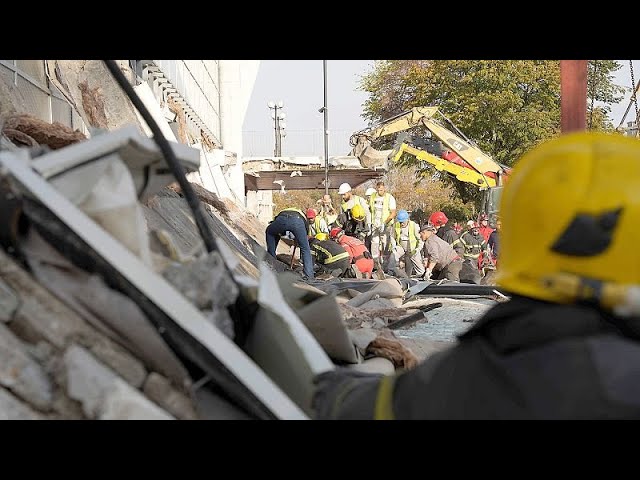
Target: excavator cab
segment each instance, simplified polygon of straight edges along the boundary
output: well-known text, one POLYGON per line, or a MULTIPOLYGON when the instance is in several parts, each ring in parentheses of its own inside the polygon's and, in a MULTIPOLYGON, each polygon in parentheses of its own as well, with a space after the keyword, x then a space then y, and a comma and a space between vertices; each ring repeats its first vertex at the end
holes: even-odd
POLYGON ((488 216, 489 225, 493 228, 495 228, 497 218, 499 209, 499 204, 503 188, 503 186, 501 185, 484 190, 482 198, 481 212, 486 213, 488 216))

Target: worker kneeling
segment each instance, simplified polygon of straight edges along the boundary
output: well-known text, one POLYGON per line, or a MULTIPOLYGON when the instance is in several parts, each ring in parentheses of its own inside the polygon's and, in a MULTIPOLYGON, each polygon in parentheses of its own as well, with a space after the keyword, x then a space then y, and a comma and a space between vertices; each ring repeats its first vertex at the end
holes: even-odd
POLYGON ((511 299, 496 304, 468 329, 451 348, 433 354, 415 368, 389 376, 351 372, 346 367, 322 374, 316 379, 317 389, 312 403, 318 418, 369 419, 640 419, 640 253, 640 194, 640 140, 620 135, 582 132, 564 135, 539 145, 520 159, 502 193, 499 207, 502 219, 500 263, 496 282, 511 299))
POLYGON ((373 270, 374 264, 371 254, 367 249, 363 241, 353 237, 346 235, 342 229, 336 227, 331 230, 330 237, 343 247, 349 255, 351 262, 357 268, 357 272, 361 273, 364 278, 371 278, 373 270))
POLYGON ((329 239, 329 236, 325 233, 318 233, 310 240, 311 254, 319 268, 318 274, 322 274, 327 273, 335 277, 343 277, 350 268, 351 262, 350 256, 343 246, 334 241, 329 239))
POLYGON ((430 224, 426 224, 421 228, 420 233, 421 240, 424 242, 422 252, 425 270, 424 279, 440 280, 443 279, 459 282, 459 276, 462 265, 462 260, 453 248, 448 242, 437 236, 437 228, 430 224))

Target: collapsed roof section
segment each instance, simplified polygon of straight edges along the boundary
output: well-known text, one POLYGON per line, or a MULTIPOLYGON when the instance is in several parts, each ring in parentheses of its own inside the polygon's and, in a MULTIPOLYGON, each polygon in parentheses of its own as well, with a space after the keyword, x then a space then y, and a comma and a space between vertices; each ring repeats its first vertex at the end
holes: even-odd
MULTIPOLYGON (((325 175, 324 160, 319 157, 250 157, 243 159, 243 170, 245 174, 245 191, 278 190, 282 192, 289 190, 325 189, 325 175)), ((374 169, 362 168, 357 158, 353 156, 338 156, 328 158, 328 189, 337 189, 341 183, 346 182, 355 187, 370 180, 380 178, 385 172, 374 169)))

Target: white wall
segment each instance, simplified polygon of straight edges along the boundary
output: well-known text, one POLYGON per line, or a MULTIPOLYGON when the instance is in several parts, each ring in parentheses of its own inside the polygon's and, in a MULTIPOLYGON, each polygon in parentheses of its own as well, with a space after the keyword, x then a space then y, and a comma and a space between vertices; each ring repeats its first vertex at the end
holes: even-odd
POLYGON ((242 128, 260 64, 259 60, 219 60, 220 84, 221 140, 224 150, 235 153, 237 161, 235 165, 228 167, 226 174, 227 182, 237 197, 245 202, 244 187, 244 174, 242 170, 242 128))

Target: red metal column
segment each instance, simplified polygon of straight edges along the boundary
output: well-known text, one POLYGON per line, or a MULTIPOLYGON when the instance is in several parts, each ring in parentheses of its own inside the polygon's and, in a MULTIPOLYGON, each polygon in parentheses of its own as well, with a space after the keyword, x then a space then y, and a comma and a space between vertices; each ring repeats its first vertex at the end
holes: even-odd
POLYGON ((561 89, 561 133, 567 133, 573 131, 580 131, 586 129, 587 89, 587 60, 560 60, 561 89))

